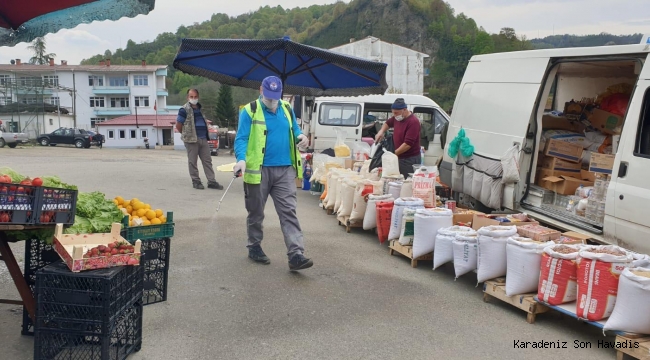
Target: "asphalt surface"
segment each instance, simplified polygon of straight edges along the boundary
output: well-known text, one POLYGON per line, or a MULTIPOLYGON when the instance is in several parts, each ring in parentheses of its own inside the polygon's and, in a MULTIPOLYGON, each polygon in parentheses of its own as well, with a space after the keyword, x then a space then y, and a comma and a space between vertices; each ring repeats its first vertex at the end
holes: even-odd
MULTIPOLYGON (((299 217, 306 239, 306 256, 314 259, 315 267, 298 273, 289 272, 279 223, 270 199, 266 211, 264 249, 273 262, 269 265, 254 264, 247 259, 242 179, 236 180, 224 201, 215 222, 210 222, 223 191, 192 189, 183 151, 52 148, 36 148, 0 149, 0 164, 30 176, 57 175, 64 181, 78 185, 80 191, 101 191, 109 197, 137 198, 165 211, 173 210, 176 226, 172 243, 168 301, 144 307, 143 348, 128 359, 517 359, 614 359, 615 350, 598 348, 598 340, 613 341, 613 337, 604 337, 601 330, 554 312, 538 315, 535 325, 528 324, 524 312, 496 300, 484 304, 474 273, 454 281, 452 264, 432 272, 432 262, 422 262, 416 270, 405 257, 388 255, 387 245, 380 245, 373 233, 355 229, 349 234, 319 207, 317 197, 299 189, 299 217), (514 348, 516 341, 566 342, 566 349, 514 348), (591 343, 591 349, 575 349, 576 342, 591 343)), ((31 359, 33 355, 33 337, 19 335, 23 312, 19 306, 0 304, 0 359, 31 359)), ((0 297, 18 299, 17 294, 4 266, 0 262, 0 297)), ((234 162, 234 157, 222 154, 213 158, 214 166, 234 162)), ((23 244, 13 244, 15 255, 22 264, 23 244)), ((232 174, 217 173, 217 180, 227 186, 232 174)))

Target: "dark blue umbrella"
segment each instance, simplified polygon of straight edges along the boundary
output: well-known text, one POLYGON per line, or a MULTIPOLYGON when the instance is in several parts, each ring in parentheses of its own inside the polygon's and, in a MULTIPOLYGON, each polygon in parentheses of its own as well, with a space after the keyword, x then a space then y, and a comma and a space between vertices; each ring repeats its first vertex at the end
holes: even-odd
POLYGON ((189 74, 202 76, 228 85, 257 89, 265 77, 275 75, 282 79, 284 92, 295 95, 324 96, 335 96, 381 94, 387 90, 386 73, 387 64, 367 60, 297 43, 286 37, 282 39, 262 40, 213 39, 183 39, 177 55, 173 63, 174 68, 189 74))

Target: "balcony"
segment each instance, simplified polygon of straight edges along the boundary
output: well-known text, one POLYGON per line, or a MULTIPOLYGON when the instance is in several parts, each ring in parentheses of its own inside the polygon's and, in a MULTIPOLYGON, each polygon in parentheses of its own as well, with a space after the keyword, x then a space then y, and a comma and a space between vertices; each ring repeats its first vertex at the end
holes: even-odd
POLYGON ((168 96, 168 92, 167 89, 158 89, 157 92, 157 96, 168 96))
POLYGON ((160 69, 156 70, 156 75, 159 76, 167 76, 167 68, 163 68, 165 69, 160 69))
POLYGON ((103 95, 124 94, 130 94, 130 88, 127 86, 93 86, 93 93, 96 95, 103 95))
POLYGON ((131 113, 131 109, 127 107, 110 107, 106 108, 93 108, 95 115, 109 116, 128 115, 132 114, 131 113))
POLYGON ((52 95, 53 91, 53 89, 48 88, 36 87, 28 88, 22 87, 14 90, 15 91, 14 93, 18 95, 34 95, 39 94, 48 95, 52 95))

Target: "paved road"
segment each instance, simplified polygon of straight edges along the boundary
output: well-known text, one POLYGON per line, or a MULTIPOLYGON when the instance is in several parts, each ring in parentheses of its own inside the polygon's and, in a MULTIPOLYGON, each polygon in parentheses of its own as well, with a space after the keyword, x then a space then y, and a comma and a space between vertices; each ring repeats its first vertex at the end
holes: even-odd
MULTIPOLYGON (((359 230, 347 235, 335 219, 318 208, 317 198, 301 190, 299 196, 299 216, 306 238, 307 256, 314 259, 315 267, 297 274, 288 271, 279 223, 270 203, 267 209, 264 248, 273 261, 268 267, 247 261, 245 247, 245 215, 242 186, 239 179, 224 201, 215 225, 209 223, 222 191, 192 189, 183 151, 50 148, 38 148, 0 149, 0 163, 30 176, 55 174, 67 182, 77 184, 81 191, 101 191, 109 196, 137 197, 165 210, 173 210, 177 224, 172 246, 168 301, 146 307, 144 315, 144 343, 141 351, 129 359, 530 359, 614 359, 615 351, 597 348, 598 340, 607 340, 599 330, 555 313, 541 314, 534 325, 527 324, 523 312, 498 302, 484 303, 474 274, 454 282, 452 266, 432 272, 430 261, 413 270, 405 258, 388 255, 387 247, 380 245, 373 234, 359 230), (567 349, 514 349, 514 341, 567 341, 567 349), (574 341, 591 342, 593 349, 574 349, 574 341)), ((4 359, 32 359, 33 338, 20 335, 21 311, 18 307, 0 304, 0 341, 4 359)), ((0 263, 0 297, 15 296, 4 267, 0 263)), ((213 158, 215 166, 235 161, 228 155, 213 158)), ((218 174, 218 180, 225 183, 230 180, 230 174, 218 174)), ((14 250, 22 252, 21 243, 14 250)))

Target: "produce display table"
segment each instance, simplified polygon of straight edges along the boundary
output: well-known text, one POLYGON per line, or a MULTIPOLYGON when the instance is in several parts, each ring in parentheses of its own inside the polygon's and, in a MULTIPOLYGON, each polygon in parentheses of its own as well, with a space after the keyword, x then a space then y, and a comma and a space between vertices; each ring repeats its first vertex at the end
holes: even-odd
POLYGON ((35 314, 35 299, 28 285, 9 245, 10 240, 7 235, 7 232, 47 228, 49 226, 10 225, 0 225, 0 260, 4 261, 18 291, 22 300, 23 301, 3 299, 0 299, 0 303, 19 305, 24 305, 30 317, 34 322, 35 314))

